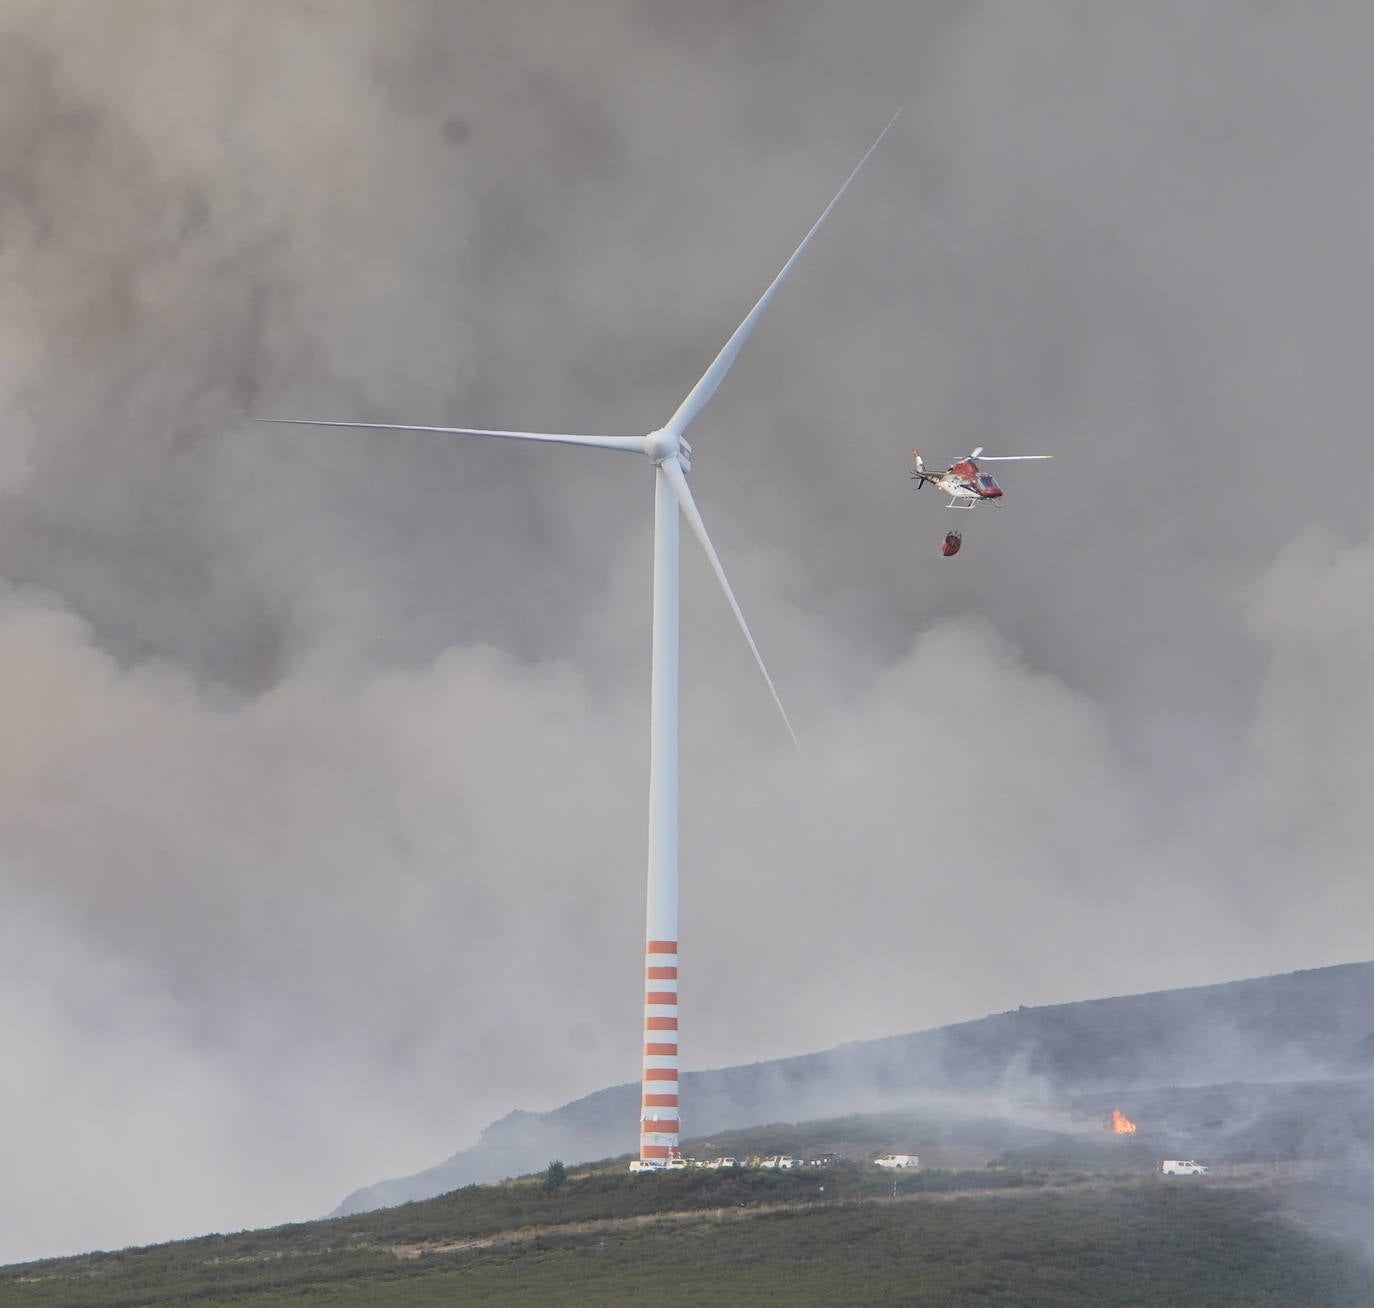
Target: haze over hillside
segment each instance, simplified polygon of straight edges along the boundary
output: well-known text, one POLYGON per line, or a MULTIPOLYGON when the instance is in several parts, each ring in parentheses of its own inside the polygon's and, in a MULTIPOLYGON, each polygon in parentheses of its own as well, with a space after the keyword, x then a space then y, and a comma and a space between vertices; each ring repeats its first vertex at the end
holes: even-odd
MULTIPOLYGON (((1231 1083, 1262 1085, 1374 1076, 1374 961, 1207 986, 1011 1011, 935 1030, 842 1046, 812 1055, 687 1074, 682 1081, 686 1133, 699 1138, 727 1128, 954 1101, 1028 1121, 1074 1125, 1075 1100, 1098 1092, 1231 1083)), ((639 1086, 613 1086, 548 1113, 514 1112, 487 1128, 476 1145, 421 1173, 364 1187, 345 1198, 336 1215, 432 1196, 471 1183, 537 1170, 551 1158, 596 1159, 629 1152, 634 1146, 639 1086)), ((1320 1118, 1320 1098, 1291 1099, 1292 1111, 1320 1118)), ((1358 1162, 1369 1162, 1361 1136, 1358 1162)), ((1232 1090, 1225 1102, 1248 1102, 1232 1090)), ((1301 1120, 1288 1138, 1302 1137, 1301 1120)))

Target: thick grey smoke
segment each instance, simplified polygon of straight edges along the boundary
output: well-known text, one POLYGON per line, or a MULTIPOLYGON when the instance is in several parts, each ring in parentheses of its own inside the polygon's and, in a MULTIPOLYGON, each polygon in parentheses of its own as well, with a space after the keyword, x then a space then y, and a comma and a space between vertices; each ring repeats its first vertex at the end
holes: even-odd
POLYGON ((693 431, 696 494, 808 751, 793 757, 706 568, 687 554, 684 651, 684 1051, 694 1067, 781 1055, 1028 1005, 1366 957, 1374 626, 1369 374, 1370 14, 1357 5, 1313 17, 1240 5, 888 5, 454 4, 257 0, 221 7, 12 0, 0 15, 0 576, 0 874, 6 897, 0 1000, 9 1033, 0 1258, 309 1216, 361 1182, 425 1167, 511 1107, 544 1108, 636 1073, 644 830, 650 485, 646 466, 592 452, 452 444, 409 436, 253 427, 253 413, 637 433, 668 416, 896 105, 906 110, 693 431), (936 555, 951 514, 905 481, 912 444, 934 461, 969 449, 1054 451, 1055 464, 1008 469, 1006 503, 971 523, 957 561, 936 555))

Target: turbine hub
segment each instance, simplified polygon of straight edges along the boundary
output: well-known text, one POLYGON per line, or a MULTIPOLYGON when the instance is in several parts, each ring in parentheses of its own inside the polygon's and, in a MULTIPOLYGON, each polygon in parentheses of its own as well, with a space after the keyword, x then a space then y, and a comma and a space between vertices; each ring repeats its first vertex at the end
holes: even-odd
POLYGON ((644 452, 657 465, 672 457, 677 457, 684 471, 690 471, 691 461, 691 448, 687 441, 678 434, 665 429, 659 429, 648 434, 644 440, 644 452))

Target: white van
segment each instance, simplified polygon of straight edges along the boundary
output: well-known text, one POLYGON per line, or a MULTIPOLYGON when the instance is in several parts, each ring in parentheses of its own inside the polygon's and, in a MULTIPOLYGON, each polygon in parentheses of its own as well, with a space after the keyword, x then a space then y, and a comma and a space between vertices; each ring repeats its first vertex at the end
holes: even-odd
POLYGON ((919 1156, 903 1154, 888 1154, 873 1160, 876 1166, 888 1168, 915 1168, 919 1166, 919 1156))
POLYGON ((1209 1168, 1192 1160, 1164 1160, 1161 1164, 1161 1170, 1164 1175, 1206 1175, 1209 1168))

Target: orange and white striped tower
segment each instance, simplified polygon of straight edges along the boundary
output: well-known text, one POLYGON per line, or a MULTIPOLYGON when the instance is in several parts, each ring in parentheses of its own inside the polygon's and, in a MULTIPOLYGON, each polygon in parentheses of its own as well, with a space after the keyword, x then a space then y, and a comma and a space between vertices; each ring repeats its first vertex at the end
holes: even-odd
POLYGON ((699 513, 687 481, 692 453, 684 434, 695 417, 714 394, 782 282, 893 122, 895 114, 772 282, 664 427, 645 436, 644 451, 655 463, 654 583, 650 731, 649 831, 640 1146, 640 1162, 660 1165, 680 1156, 678 978, 678 861, 679 516, 684 516, 704 550, 795 746, 795 735, 699 513))
POLYGON ((679 499, 661 463, 656 467, 648 857, 642 1086, 639 1154, 641 1161, 662 1163, 679 1156, 678 1005, 678 837, 679 499))

